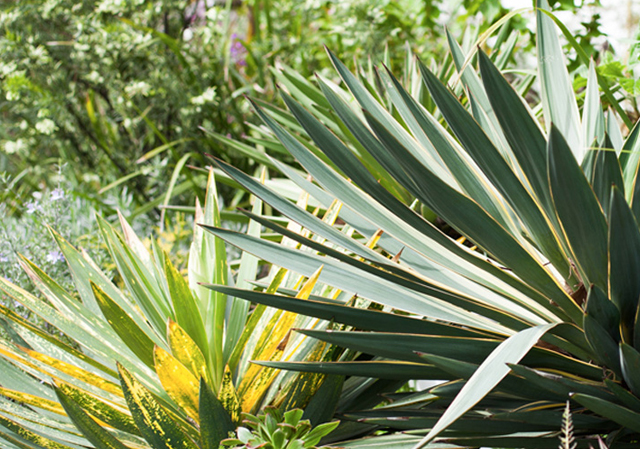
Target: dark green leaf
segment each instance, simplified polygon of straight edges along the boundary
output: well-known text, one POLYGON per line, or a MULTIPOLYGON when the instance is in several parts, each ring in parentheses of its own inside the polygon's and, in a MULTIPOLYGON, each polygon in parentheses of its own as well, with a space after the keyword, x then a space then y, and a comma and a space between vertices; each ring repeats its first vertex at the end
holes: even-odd
POLYGON ((571 247, 574 257, 573 261, 577 266, 584 277, 583 282, 595 284, 604 291, 608 291, 608 251, 607 224, 597 199, 595 195, 566 142, 558 129, 552 126, 550 134, 548 147, 549 159, 549 180, 554 204, 565 235, 571 247))
POLYGON ((620 359, 618 349, 618 345, 605 328, 595 318, 587 314, 584 317, 584 330, 588 341, 593 349, 596 358, 608 368, 615 372, 617 375, 621 375, 620 359))
POLYGON ((235 426, 231 419, 230 415, 208 386, 204 379, 200 378, 199 410, 201 443, 203 449, 218 449, 221 440, 229 437, 229 434, 235 430, 235 426))
POLYGON ((536 370, 520 365, 510 365, 511 370, 517 375, 522 377, 532 384, 550 392, 560 401, 566 401, 571 393, 578 392, 587 394, 612 401, 616 400, 615 396, 603 388, 599 382, 594 382, 593 378, 589 379, 577 377, 570 370, 571 376, 560 373, 547 372, 542 370, 536 370))
POLYGON ((232 296, 240 297, 249 301, 297 313, 353 326, 361 330, 367 330, 385 332, 395 332, 402 328, 402 333, 426 334, 446 336, 469 337, 480 337, 484 334, 467 329, 451 326, 441 323, 413 318, 390 313, 310 300, 303 300, 291 297, 281 296, 217 285, 207 284, 206 287, 232 296))
POLYGON ((618 309, 610 299, 605 294, 601 289, 595 286, 591 286, 587 295, 586 312, 592 317, 608 332, 612 339, 619 343, 620 340, 620 314, 618 309))
POLYGON ((256 364, 273 368, 295 371, 299 371, 350 376, 356 376, 385 379, 405 380, 414 379, 427 379, 450 380, 451 376, 447 373, 439 368, 422 363, 414 363, 394 361, 364 361, 342 362, 284 362, 254 361, 256 364))
POLYGON ((596 413, 600 415, 608 418, 619 424, 628 428, 636 432, 640 432, 640 414, 632 411, 624 407, 602 399, 580 393, 572 395, 572 399, 596 413))
POLYGON ((522 99, 491 61, 484 52, 479 51, 479 65, 485 89, 508 142, 511 147, 518 162, 537 196, 547 213, 551 213, 552 206, 547 175, 546 159, 547 159, 546 141, 537 122, 533 117, 522 99))
POLYGON ((622 374, 625 381, 629 388, 636 396, 640 396, 640 353, 630 345, 624 343, 620 343, 620 357, 622 374))
MULTIPOLYGON (((415 362, 423 361, 415 352, 422 352, 432 354, 472 363, 480 364, 499 344, 499 340, 472 338, 432 336, 393 333, 298 330, 298 332, 338 345, 350 348, 359 351, 392 359, 415 362)), ((551 351, 534 348, 523 358, 522 363, 536 367, 554 369, 569 372, 592 379, 600 379, 602 374, 599 367, 578 361, 551 351)))
MULTIPOLYGON (((536 302, 556 314, 564 312, 577 322, 581 319, 581 311, 543 267, 521 246, 519 242, 473 201, 458 192, 434 175, 426 168, 413 175, 420 180, 419 198, 448 223, 479 246, 491 253, 495 258, 511 268, 517 274, 521 274, 534 286, 554 300, 563 310, 551 306, 547 300, 535 297, 536 302)), ((396 153, 401 146, 390 134, 365 111, 369 124, 384 144, 389 152, 396 153)), ((409 173, 416 169, 417 163, 404 154, 397 160, 409 173)))
POLYGON ((621 329, 625 342, 631 343, 634 331, 635 315, 638 308, 638 300, 640 296, 640 251, 640 232, 635 218, 626 201, 622 192, 616 186, 610 193, 611 210, 609 219, 610 287, 611 299, 620 312, 621 320, 621 329))
POLYGON ((605 140, 605 148, 597 150, 594 163, 592 177, 592 183, 593 189, 597 196, 606 217, 608 217, 610 212, 611 189, 613 185, 622 190, 624 199, 624 186, 621 169, 615 151, 611 146, 610 141, 607 137, 605 140))
MULTIPOLYGON (((476 122, 461 104, 431 72, 421 65, 421 71, 425 82, 431 94, 453 131, 461 142, 465 149, 491 182, 520 217, 532 238, 550 260, 559 265, 565 260, 554 234, 549 227, 548 223, 539 207, 516 174, 476 122)), ((448 222, 454 226, 457 222, 448 222)), ((571 314, 569 310, 564 311, 571 314)))

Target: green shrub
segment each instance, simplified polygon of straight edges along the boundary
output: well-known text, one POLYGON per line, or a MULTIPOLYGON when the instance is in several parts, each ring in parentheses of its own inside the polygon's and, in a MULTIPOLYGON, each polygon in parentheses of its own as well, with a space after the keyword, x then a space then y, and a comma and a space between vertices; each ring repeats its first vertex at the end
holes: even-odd
MULTIPOLYGON (((189 204, 188 195, 201 195, 206 176, 185 169, 185 164, 205 165, 204 153, 212 153, 246 170, 264 162, 263 152, 291 161, 289 157, 268 147, 249 154, 225 146, 219 138, 255 136, 256 128, 244 122, 249 118, 247 104, 237 100, 241 94, 259 95, 266 102, 274 101, 274 78, 269 70, 275 63, 291 67, 305 79, 317 72, 328 75, 331 62, 321 48, 324 43, 346 60, 372 55, 376 62, 382 59, 396 68, 403 62, 405 44, 424 57, 442 57, 444 50, 443 28, 439 20, 449 16, 448 26, 455 31, 482 16, 480 31, 484 31, 506 12, 498 0, 466 0, 453 12, 438 2, 402 1, 252 0, 241 2, 219 2, 205 9, 205 1, 94 1, 51 0, 43 2, 5 2, 0 9, 0 109, 4 120, 0 132, 0 172, 7 172, 15 181, 13 195, 3 197, 10 213, 17 213, 43 181, 51 189, 56 187, 47 167, 55 161, 67 163, 73 188, 96 201, 101 209, 111 206, 103 201, 108 190, 125 186, 134 206, 131 214, 155 213, 159 204, 189 204), (203 133, 200 127, 215 134, 203 133)), ((515 17, 503 34, 516 30, 526 33, 525 22, 515 17)), ((222 189, 225 199, 229 200, 234 192, 222 189)), ((521 45, 531 47, 526 38, 521 45)), ((589 48, 588 38, 582 45, 589 48)), ((570 7, 561 1, 559 7, 570 7)))

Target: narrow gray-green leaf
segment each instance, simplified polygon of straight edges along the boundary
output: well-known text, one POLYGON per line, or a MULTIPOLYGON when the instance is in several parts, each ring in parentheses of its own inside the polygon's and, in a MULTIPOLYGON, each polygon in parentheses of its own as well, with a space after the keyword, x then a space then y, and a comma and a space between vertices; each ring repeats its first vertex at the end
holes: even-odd
MULTIPOLYGON (((539 77, 541 85, 541 93, 545 122, 556 126, 564 137, 578 162, 582 161, 585 152, 584 145, 581 141, 581 134, 578 107, 561 46, 559 41, 558 32, 552 20, 540 10, 536 12, 537 23, 537 32, 536 37, 539 77)), ((550 10, 547 0, 537 0, 536 8, 550 10)))
MULTIPOLYGON (((587 80, 587 86, 582 115, 582 140, 585 145, 599 144, 604 141, 605 129, 605 122, 600 99, 600 95, 598 87, 598 81, 595 69, 595 64, 592 58, 589 65, 589 70, 587 80)), ((586 151, 593 151, 593 148, 587 148, 586 151)))
POLYGON ((418 449, 423 447, 434 438, 491 392, 510 371, 506 363, 518 363, 546 332, 556 324, 549 325, 537 326, 520 332, 510 337, 500 344, 483 362, 478 369, 465 385, 438 421, 429 432, 413 449, 418 449))

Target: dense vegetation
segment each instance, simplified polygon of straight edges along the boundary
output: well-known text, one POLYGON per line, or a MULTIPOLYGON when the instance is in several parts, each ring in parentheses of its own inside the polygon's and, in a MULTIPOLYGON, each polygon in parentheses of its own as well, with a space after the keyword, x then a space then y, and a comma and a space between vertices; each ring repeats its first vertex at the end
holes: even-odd
POLYGON ((13 58, 3 68, 5 194, 2 251, 0 373, 0 436, 8 447, 187 448, 311 448, 328 441, 344 447, 567 447, 606 444, 612 448, 636 447, 640 438, 640 305, 640 262, 639 139, 633 57, 624 65, 598 48, 597 16, 577 38, 539 1, 532 32, 520 15, 505 12, 497 2, 465 1, 445 32, 435 20, 446 8, 435 2, 285 2, 257 0, 236 5, 174 2, 20 3, 3 12, 3 50, 13 58), (55 246, 30 232, 49 223, 55 246), (78 210, 97 209, 97 233, 78 210), (140 240, 151 224, 160 222, 159 238, 140 240), (486 19, 478 26, 460 26, 474 17, 486 19), (417 379, 433 382, 428 389, 415 388, 417 379), (366 15, 368 21, 351 21, 352 14, 366 15), (320 48, 321 39, 341 55, 320 48))

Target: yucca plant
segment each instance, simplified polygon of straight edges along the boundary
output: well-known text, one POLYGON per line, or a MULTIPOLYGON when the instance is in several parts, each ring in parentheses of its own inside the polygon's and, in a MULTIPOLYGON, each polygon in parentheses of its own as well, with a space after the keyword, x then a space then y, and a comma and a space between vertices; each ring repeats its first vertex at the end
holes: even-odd
MULTIPOLYGON (((224 243, 196 226, 185 278, 153 241, 149 250, 122 218, 122 235, 100 217, 98 224, 117 268, 122 286, 117 286, 100 271, 85 252, 79 251, 52 231, 69 266, 77 288, 77 294, 63 289, 35 265, 23 258, 21 264, 43 296, 38 298, 5 279, 0 279, 0 290, 51 325, 57 334, 46 333, 5 306, 0 306, 6 335, 0 343, 0 436, 8 447, 76 448, 80 447, 117 448, 216 448, 241 421, 241 413, 256 413, 268 404, 283 412, 293 408, 306 407, 305 417, 315 425, 330 420, 338 398, 333 392, 341 389, 341 377, 280 372, 248 363, 252 359, 321 361, 334 359, 339 354, 326 344, 290 332, 291 327, 326 329, 327 323, 260 305, 250 308, 249 302, 204 288, 201 284, 234 285, 248 287, 255 281, 259 260, 243 252, 239 262, 228 261, 224 243)), ((338 296, 340 292, 330 288, 315 288, 317 274, 309 278, 275 267, 269 276, 259 280, 270 293, 282 288, 301 299, 314 295, 338 296)), ((204 209, 196 205, 196 222, 205 227, 221 225, 212 170, 204 209)), ((257 238, 261 237, 260 223, 251 221, 246 232, 257 238)), ((337 215, 330 207, 322 219, 329 227, 337 215)), ((255 199, 252 212, 261 216, 262 201, 255 199)))
POLYGON ((397 393, 389 387, 384 406, 353 411, 347 399, 337 405, 342 417, 390 434, 341 444, 347 447, 419 447, 452 444, 468 447, 555 447, 566 401, 571 403, 576 447, 587 447, 603 434, 611 448, 637 447, 640 441, 640 317, 638 299, 640 295, 640 196, 636 196, 640 152, 639 127, 631 128, 624 139, 617 120, 629 123, 628 116, 602 112, 600 87, 608 104, 625 114, 588 59, 588 81, 580 112, 547 3, 540 0, 537 11, 538 80, 542 101, 540 117, 499 71, 491 57, 473 47, 466 57, 453 41, 450 49, 459 72, 450 80, 460 99, 420 61, 415 62, 429 95, 412 96, 388 69, 379 68, 373 85, 351 73, 341 61, 331 55, 345 89, 320 79, 321 98, 314 89, 281 92, 291 114, 315 146, 287 131, 296 127, 254 103, 258 114, 277 139, 307 169, 308 177, 290 171, 290 178, 324 207, 340 202, 337 225, 330 226, 233 167, 218 161, 218 165, 239 183, 299 225, 306 236, 246 211, 247 216, 315 252, 303 252, 277 243, 218 228, 207 228, 216 236, 263 259, 306 276, 321 271, 319 282, 354 294, 349 301, 338 303, 211 285, 212 290, 344 325, 342 330, 299 330, 301 334, 363 354, 359 359, 333 362, 259 362, 265 366, 290 370, 403 381, 420 379, 446 382, 418 393, 397 393), (423 207, 435 213, 440 220, 428 220, 419 212, 423 207), (328 116, 339 118, 339 132, 326 125, 328 116), (386 187, 399 184, 410 199, 386 187), (476 51, 479 74, 472 67, 476 51))

